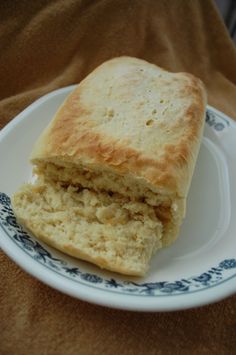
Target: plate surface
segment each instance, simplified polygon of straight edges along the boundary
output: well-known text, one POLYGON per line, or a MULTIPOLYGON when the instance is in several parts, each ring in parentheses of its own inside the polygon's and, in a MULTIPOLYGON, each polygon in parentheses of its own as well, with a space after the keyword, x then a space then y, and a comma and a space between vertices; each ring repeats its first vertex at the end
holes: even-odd
POLYGON ((0 182, 0 245, 4 252, 26 271, 45 283, 65 293, 89 302, 116 308, 143 311, 159 311, 183 309, 211 303, 233 294, 236 290, 236 217, 236 153, 236 122, 208 105, 204 135, 188 198, 186 217, 177 240, 173 245, 160 251, 153 257, 148 275, 144 278, 123 277, 117 274, 101 270, 95 266, 63 254, 48 246, 27 233, 17 224, 11 208, 10 198, 22 183, 32 179, 31 168, 28 159, 34 143, 67 95, 71 92, 74 86, 70 86, 53 92, 39 99, 16 117, 0 132, 0 161, 1 165, 0 182))

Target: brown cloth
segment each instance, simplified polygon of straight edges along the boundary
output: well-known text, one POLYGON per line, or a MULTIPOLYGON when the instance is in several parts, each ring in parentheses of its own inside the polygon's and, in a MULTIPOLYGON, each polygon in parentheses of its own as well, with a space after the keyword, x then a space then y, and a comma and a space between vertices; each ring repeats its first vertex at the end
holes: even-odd
MULTIPOLYGON (((209 103, 236 119, 236 50, 212 1, 177 0, 167 1, 148 0, 52 1, 0 1, 0 122, 2 127, 34 100, 52 90, 78 82, 96 66, 111 57, 125 55, 140 57, 172 71, 188 71, 201 78, 205 83, 208 90, 209 103)), ((214 304, 196 309, 169 313, 142 313, 114 310, 89 304, 62 294, 46 286, 24 272, 1 252, 0 257, 0 355, 53 354, 57 355, 92 354, 166 354, 234 354, 236 347, 236 317, 235 296, 214 304)))

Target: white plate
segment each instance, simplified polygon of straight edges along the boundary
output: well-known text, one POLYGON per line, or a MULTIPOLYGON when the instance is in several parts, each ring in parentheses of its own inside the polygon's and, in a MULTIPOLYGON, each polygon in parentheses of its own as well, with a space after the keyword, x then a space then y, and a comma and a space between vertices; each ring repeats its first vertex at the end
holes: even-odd
POLYGON ((212 303, 236 292, 236 183, 236 124, 228 117, 211 107, 207 109, 206 122, 203 140, 188 199, 187 215, 182 227, 179 238, 173 245, 158 252, 152 260, 149 274, 144 279, 119 276, 114 273, 103 271, 90 264, 65 255, 47 246, 22 230, 15 220, 10 204, 10 197, 22 183, 31 179, 31 167, 28 160, 32 147, 36 139, 51 119, 58 107, 75 86, 71 86, 53 92, 39 99, 20 114, 1 131, 0 136, 0 246, 12 259, 26 271, 45 283, 69 295, 91 302, 115 308, 143 311, 158 311, 182 309, 212 303))

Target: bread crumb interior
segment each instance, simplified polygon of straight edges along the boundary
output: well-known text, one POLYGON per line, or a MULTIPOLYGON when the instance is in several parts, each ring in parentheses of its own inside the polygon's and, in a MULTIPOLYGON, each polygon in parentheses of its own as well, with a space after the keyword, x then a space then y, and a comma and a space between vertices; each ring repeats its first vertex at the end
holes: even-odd
POLYGON ((46 182, 41 178, 34 185, 26 183, 14 197, 14 208, 19 219, 23 221, 28 229, 42 235, 42 239, 46 237, 46 242, 74 256, 76 250, 80 250, 82 259, 97 262, 100 266, 116 270, 121 268, 129 274, 140 275, 146 272, 148 262, 155 251, 162 247, 162 224, 157 215, 154 207, 142 202, 120 194, 104 191, 99 192, 94 190, 71 185, 56 183, 52 181, 46 182))

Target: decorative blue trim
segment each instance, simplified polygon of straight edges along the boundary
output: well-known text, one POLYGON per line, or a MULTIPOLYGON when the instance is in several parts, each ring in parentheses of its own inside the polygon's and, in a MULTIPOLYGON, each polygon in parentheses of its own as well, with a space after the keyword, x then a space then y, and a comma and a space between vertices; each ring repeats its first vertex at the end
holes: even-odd
POLYGON ((208 108, 206 111, 206 116, 205 120, 206 122, 214 131, 219 132, 223 131, 226 127, 230 127, 230 122, 226 118, 219 114, 213 111, 208 108))
POLYGON ((0 193, 0 226, 5 234, 23 251, 37 262, 59 275, 76 282, 82 284, 102 290, 134 296, 153 296, 158 297, 187 294, 202 291, 218 285, 231 279, 236 276, 235 270, 236 268, 236 259, 227 259, 222 261, 216 266, 199 275, 186 278, 174 281, 164 281, 144 283, 140 283, 132 281, 117 281, 113 278, 107 279, 101 277, 97 275, 84 272, 79 268, 74 266, 68 262, 55 257, 36 240, 24 231, 22 227, 17 222, 12 209, 10 199, 5 193, 0 193))

